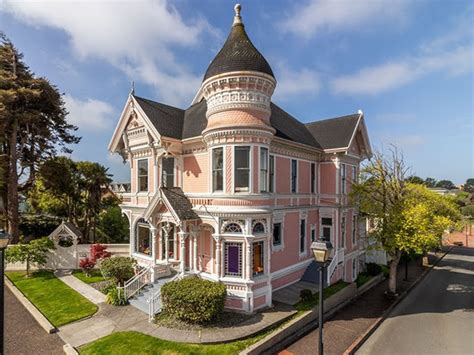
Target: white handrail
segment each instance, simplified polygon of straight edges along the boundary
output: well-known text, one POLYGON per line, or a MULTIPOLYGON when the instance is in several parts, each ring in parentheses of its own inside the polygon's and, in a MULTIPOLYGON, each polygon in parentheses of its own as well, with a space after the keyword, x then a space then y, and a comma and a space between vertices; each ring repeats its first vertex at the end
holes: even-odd
POLYGON ((127 300, 131 297, 138 292, 151 281, 151 268, 149 267, 144 269, 125 283, 123 287, 124 296, 127 300))
MULTIPOLYGON (((161 311, 161 287, 160 287, 157 292, 156 292, 149 297, 147 301, 149 305, 149 322, 153 321, 154 316, 161 311)), ((181 278, 182 274, 177 274, 168 281, 165 283, 174 281, 181 278)))
POLYGON ((336 251, 336 252, 329 265, 327 269, 327 273, 328 281, 327 279, 328 286, 329 286, 331 282, 331 278, 336 270, 338 264, 342 262, 344 262, 344 250, 345 249, 341 248, 336 251))

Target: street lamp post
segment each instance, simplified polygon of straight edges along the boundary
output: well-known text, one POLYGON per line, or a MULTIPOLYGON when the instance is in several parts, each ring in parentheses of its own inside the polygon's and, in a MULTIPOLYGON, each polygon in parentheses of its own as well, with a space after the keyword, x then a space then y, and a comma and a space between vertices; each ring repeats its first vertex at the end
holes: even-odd
POLYGON ((9 241, 9 234, 2 230, 0 230, 0 355, 5 355, 4 348, 5 348, 4 343, 5 336, 4 323, 5 312, 4 305, 4 254, 5 250, 8 245, 9 241))
POLYGON ((323 325, 324 321, 323 316, 323 294, 324 272, 325 268, 331 254, 333 248, 331 243, 327 241, 316 241, 312 243, 311 247, 315 261, 320 265, 319 269, 320 273, 319 282, 319 342, 319 355, 323 355, 323 325))

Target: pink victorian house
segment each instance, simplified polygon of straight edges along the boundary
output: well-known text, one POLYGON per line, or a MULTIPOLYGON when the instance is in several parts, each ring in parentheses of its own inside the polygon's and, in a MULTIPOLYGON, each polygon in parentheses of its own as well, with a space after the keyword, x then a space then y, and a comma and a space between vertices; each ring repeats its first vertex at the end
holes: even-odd
POLYGON ((174 269, 181 274, 196 274, 203 278, 224 283, 228 288, 227 308, 251 312, 271 305, 274 292, 301 279, 313 259, 310 247, 312 241, 321 238, 332 241, 335 253, 327 270, 327 282, 333 283, 341 279, 352 282, 357 276, 363 252, 358 239, 357 210, 348 199, 352 181, 357 178, 359 163, 372 154, 362 112, 308 123, 302 123, 271 101, 277 82, 270 65, 249 39, 240 16, 240 8, 236 6, 236 14, 227 40, 208 68, 191 106, 184 110, 130 94, 110 143, 109 150, 122 155, 129 164, 131 175, 131 190, 123 194, 122 210, 130 220, 131 254, 154 280, 174 269))

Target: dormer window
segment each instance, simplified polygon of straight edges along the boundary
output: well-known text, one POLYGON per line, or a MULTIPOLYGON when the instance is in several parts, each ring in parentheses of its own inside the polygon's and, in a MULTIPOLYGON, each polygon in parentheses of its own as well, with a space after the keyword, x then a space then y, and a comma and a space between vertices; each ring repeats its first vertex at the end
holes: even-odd
POLYGON ((137 164, 138 170, 138 191, 141 192, 147 192, 148 190, 148 159, 144 159, 142 160, 138 160, 137 164))
POLYGON ((174 160, 173 156, 168 158, 162 158, 162 186, 167 187, 174 187, 174 160))
POLYGON ((250 192, 250 146, 236 146, 235 149, 234 160, 235 158, 234 167, 234 192, 250 192))

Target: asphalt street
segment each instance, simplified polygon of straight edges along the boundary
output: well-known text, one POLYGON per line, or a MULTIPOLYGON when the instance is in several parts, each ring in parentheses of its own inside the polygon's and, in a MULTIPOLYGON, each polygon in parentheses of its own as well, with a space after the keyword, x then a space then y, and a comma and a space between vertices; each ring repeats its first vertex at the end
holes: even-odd
POLYGON ((359 350, 357 355, 380 354, 388 355, 395 354, 411 355, 416 354, 474 354, 474 249, 456 247, 440 261, 438 265, 411 291, 407 297, 396 306, 389 316, 359 350))

